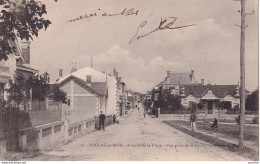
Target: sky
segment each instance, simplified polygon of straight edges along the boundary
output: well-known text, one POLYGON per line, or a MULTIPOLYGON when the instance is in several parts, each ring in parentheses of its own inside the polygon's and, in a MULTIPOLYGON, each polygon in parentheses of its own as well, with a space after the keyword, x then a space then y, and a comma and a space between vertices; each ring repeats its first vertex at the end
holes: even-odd
MULTIPOLYGON (((240 28, 235 25, 240 25, 240 2, 231 0, 135 0, 72 0, 60 0, 56 2, 49 0, 42 0, 42 3, 46 4, 48 13, 44 17, 49 19, 52 23, 46 31, 42 30, 39 34, 39 37, 34 39, 31 44, 31 66, 43 72, 47 71, 50 75, 53 84, 58 77, 58 69, 63 69, 63 75, 69 74, 72 67, 72 62, 77 64, 77 68, 90 67, 91 63, 91 54, 93 57, 93 67, 98 70, 104 70, 110 74, 115 67, 126 84, 127 88, 144 93, 160 82, 165 78, 167 70, 178 72, 190 72, 193 68, 196 80, 205 79, 205 83, 216 84, 238 84, 240 77, 240 28), (129 41, 133 38, 142 22, 146 21, 146 24, 138 30, 138 36, 146 34, 158 28, 160 21, 168 17, 178 17, 171 27, 174 27, 195 24, 194 26, 170 30, 171 29, 158 30, 129 44, 129 41), (104 13, 109 13, 114 14, 122 12, 125 8, 128 10, 133 8, 133 11, 138 11, 137 15, 119 16, 108 17, 100 16, 104 13), (67 22, 69 20, 96 13, 97 16, 84 19, 72 22, 67 22)), ((248 0, 246 6, 247 13, 256 10, 255 14, 247 16, 246 43, 246 89, 252 91, 258 87, 258 4, 257 0, 248 0)))

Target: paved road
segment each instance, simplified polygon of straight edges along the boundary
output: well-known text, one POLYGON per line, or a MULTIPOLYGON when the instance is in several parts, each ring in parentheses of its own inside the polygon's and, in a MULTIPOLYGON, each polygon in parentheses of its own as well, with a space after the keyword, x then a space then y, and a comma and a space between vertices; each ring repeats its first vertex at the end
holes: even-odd
POLYGON ((194 138, 175 129, 163 123, 158 119, 149 117, 143 118, 143 111, 142 107, 139 111, 135 109, 130 113, 128 117, 121 121, 120 124, 113 125, 106 127, 106 131, 96 131, 82 136, 67 144, 62 146, 51 152, 45 152, 41 155, 33 158, 21 159, 22 160, 100 160, 98 161, 107 160, 129 160, 133 161, 154 160, 179 160, 183 161, 196 160, 202 161, 207 160, 212 160, 216 161, 223 160, 227 161, 232 160, 250 160, 224 150, 202 141, 194 138))

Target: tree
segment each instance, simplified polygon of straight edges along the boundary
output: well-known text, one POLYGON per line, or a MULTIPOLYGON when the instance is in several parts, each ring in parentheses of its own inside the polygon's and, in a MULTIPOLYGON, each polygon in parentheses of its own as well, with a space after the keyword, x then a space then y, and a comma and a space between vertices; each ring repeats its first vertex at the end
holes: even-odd
POLYGON ((161 109, 161 112, 164 113, 173 113, 178 110, 182 108, 181 100, 180 96, 172 94, 171 91, 171 89, 163 89, 159 95, 158 100, 155 104, 156 107, 161 109))
POLYGON ((30 85, 28 85, 26 77, 21 73, 17 72, 14 78, 14 81, 10 80, 9 82, 9 86, 11 86, 7 89, 6 90, 8 94, 8 99, 7 101, 9 105, 14 105, 15 107, 19 107, 19 105, 23 103, 25 105, 29 102, 31 98, 30 89, 31 88, 30 85))
POLYGON ((259 102, 259 90, 257 89, 254 91, 249 95, 248 96, 246 99, 246 103, 245 104, 246 110, 253 111, 259 111, 258 100, 259 102))
POLYGON ((146 110, 147 110, 151 107, 152 103, 152 100, 150 99, 144 99, 143 104, 146 110))
POLYGON ((66 93, 59 89, 61 88, 57 85, 53 86, 55 87, 50 91, 48 98, 52 100, 57 101, 64 103, 67 103, 66 93))
POLYGON ((0 0, 0 9, 1 7, 0 20, 0 62, 2 59, 7 60, 9 55, 15 51, 15 47, 11 46, 10 41, 15 41, 16 38, 24 39, 28 41, 29 39, 33 40, 33 36, 38 37, 38 32, 45 27, 45 31, 51 23, 49 20, 43 18, 43 14, 47 14, 46 6, 39 1, 31 0, 20 0, 20 2, 16 0, 0 0))
POLYGON ((37 76, 39 75, 34 75, 30 76, 27 82, 27 85, 31 87, 32 91, 32 100, 43 101, 44 101, 47 96, 48 96, 47 94, 49 90, 49 83, 48 85, 49 81, 48 78, 47 78, 44 73, 43 75, 37 76))
POLYGON ((27 82, 27 86, 31 86, 32 92, 32 100, 43 101, 45 101, 47 97, 48 98, 55 101, 61 101, 62 103, 66 103, 66 93, 60 90, 60 89, 57 85, 53 85, 54 87, 55 88, 50 88, 51 85, 49 83, 50 79, 49 78, 49 74, 46 72, 39 76, 32 75, 34 76, 30 76, 27 82))

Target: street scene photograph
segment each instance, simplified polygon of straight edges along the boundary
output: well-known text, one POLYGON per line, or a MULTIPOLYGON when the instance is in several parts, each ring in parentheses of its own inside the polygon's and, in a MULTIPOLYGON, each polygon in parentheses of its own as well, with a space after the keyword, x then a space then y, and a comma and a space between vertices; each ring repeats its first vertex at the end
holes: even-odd
POLYGON ((259 158, 259 0, 253 0, 97 0, 0 0, 0 162, 18 161, 68 161, 72 162, 85 161, 211 161, 242 161, 246 163, 258 164, 259 158))

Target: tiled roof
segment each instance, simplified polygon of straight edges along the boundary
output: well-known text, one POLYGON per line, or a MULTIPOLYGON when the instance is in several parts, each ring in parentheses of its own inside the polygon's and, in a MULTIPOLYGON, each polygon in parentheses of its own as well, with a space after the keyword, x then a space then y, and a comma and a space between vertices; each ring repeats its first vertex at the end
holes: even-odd
POLYGON ((106 89, 107 88, 106 85, 107 85, 106 82, 92 82, 91 85, 91 87, 98 91, 99 92, 103 94, 107 94, 106 89))
POLYGON ((101 90, 99 91, 94 88, 95 87, 90 86, 83 80, 79 78, 72 75, 71 75, 59 83, 59 85, 62 85, 69 81, 70 79, 74 79, 75 81, 76 82, 92 92, 94 92, 96 94, 100 95, 104 95, 107 93, 100 92, 101 90))
POLYGON ((190 84, 192 83, 190 75, 190 73, 170 73, 169 78, 168 76, 170 84, 190 84))
POLYGON ((184 85, 185 97, 189 95, 192 95, 199 98, 203 97, 206 94, 208 90, 211 90, 216 97, 221 98, 225 97, 228 94, 234 97, 239 97, 237 96, 236 95, 236 88, 239 86, 235 85, 184 85))

